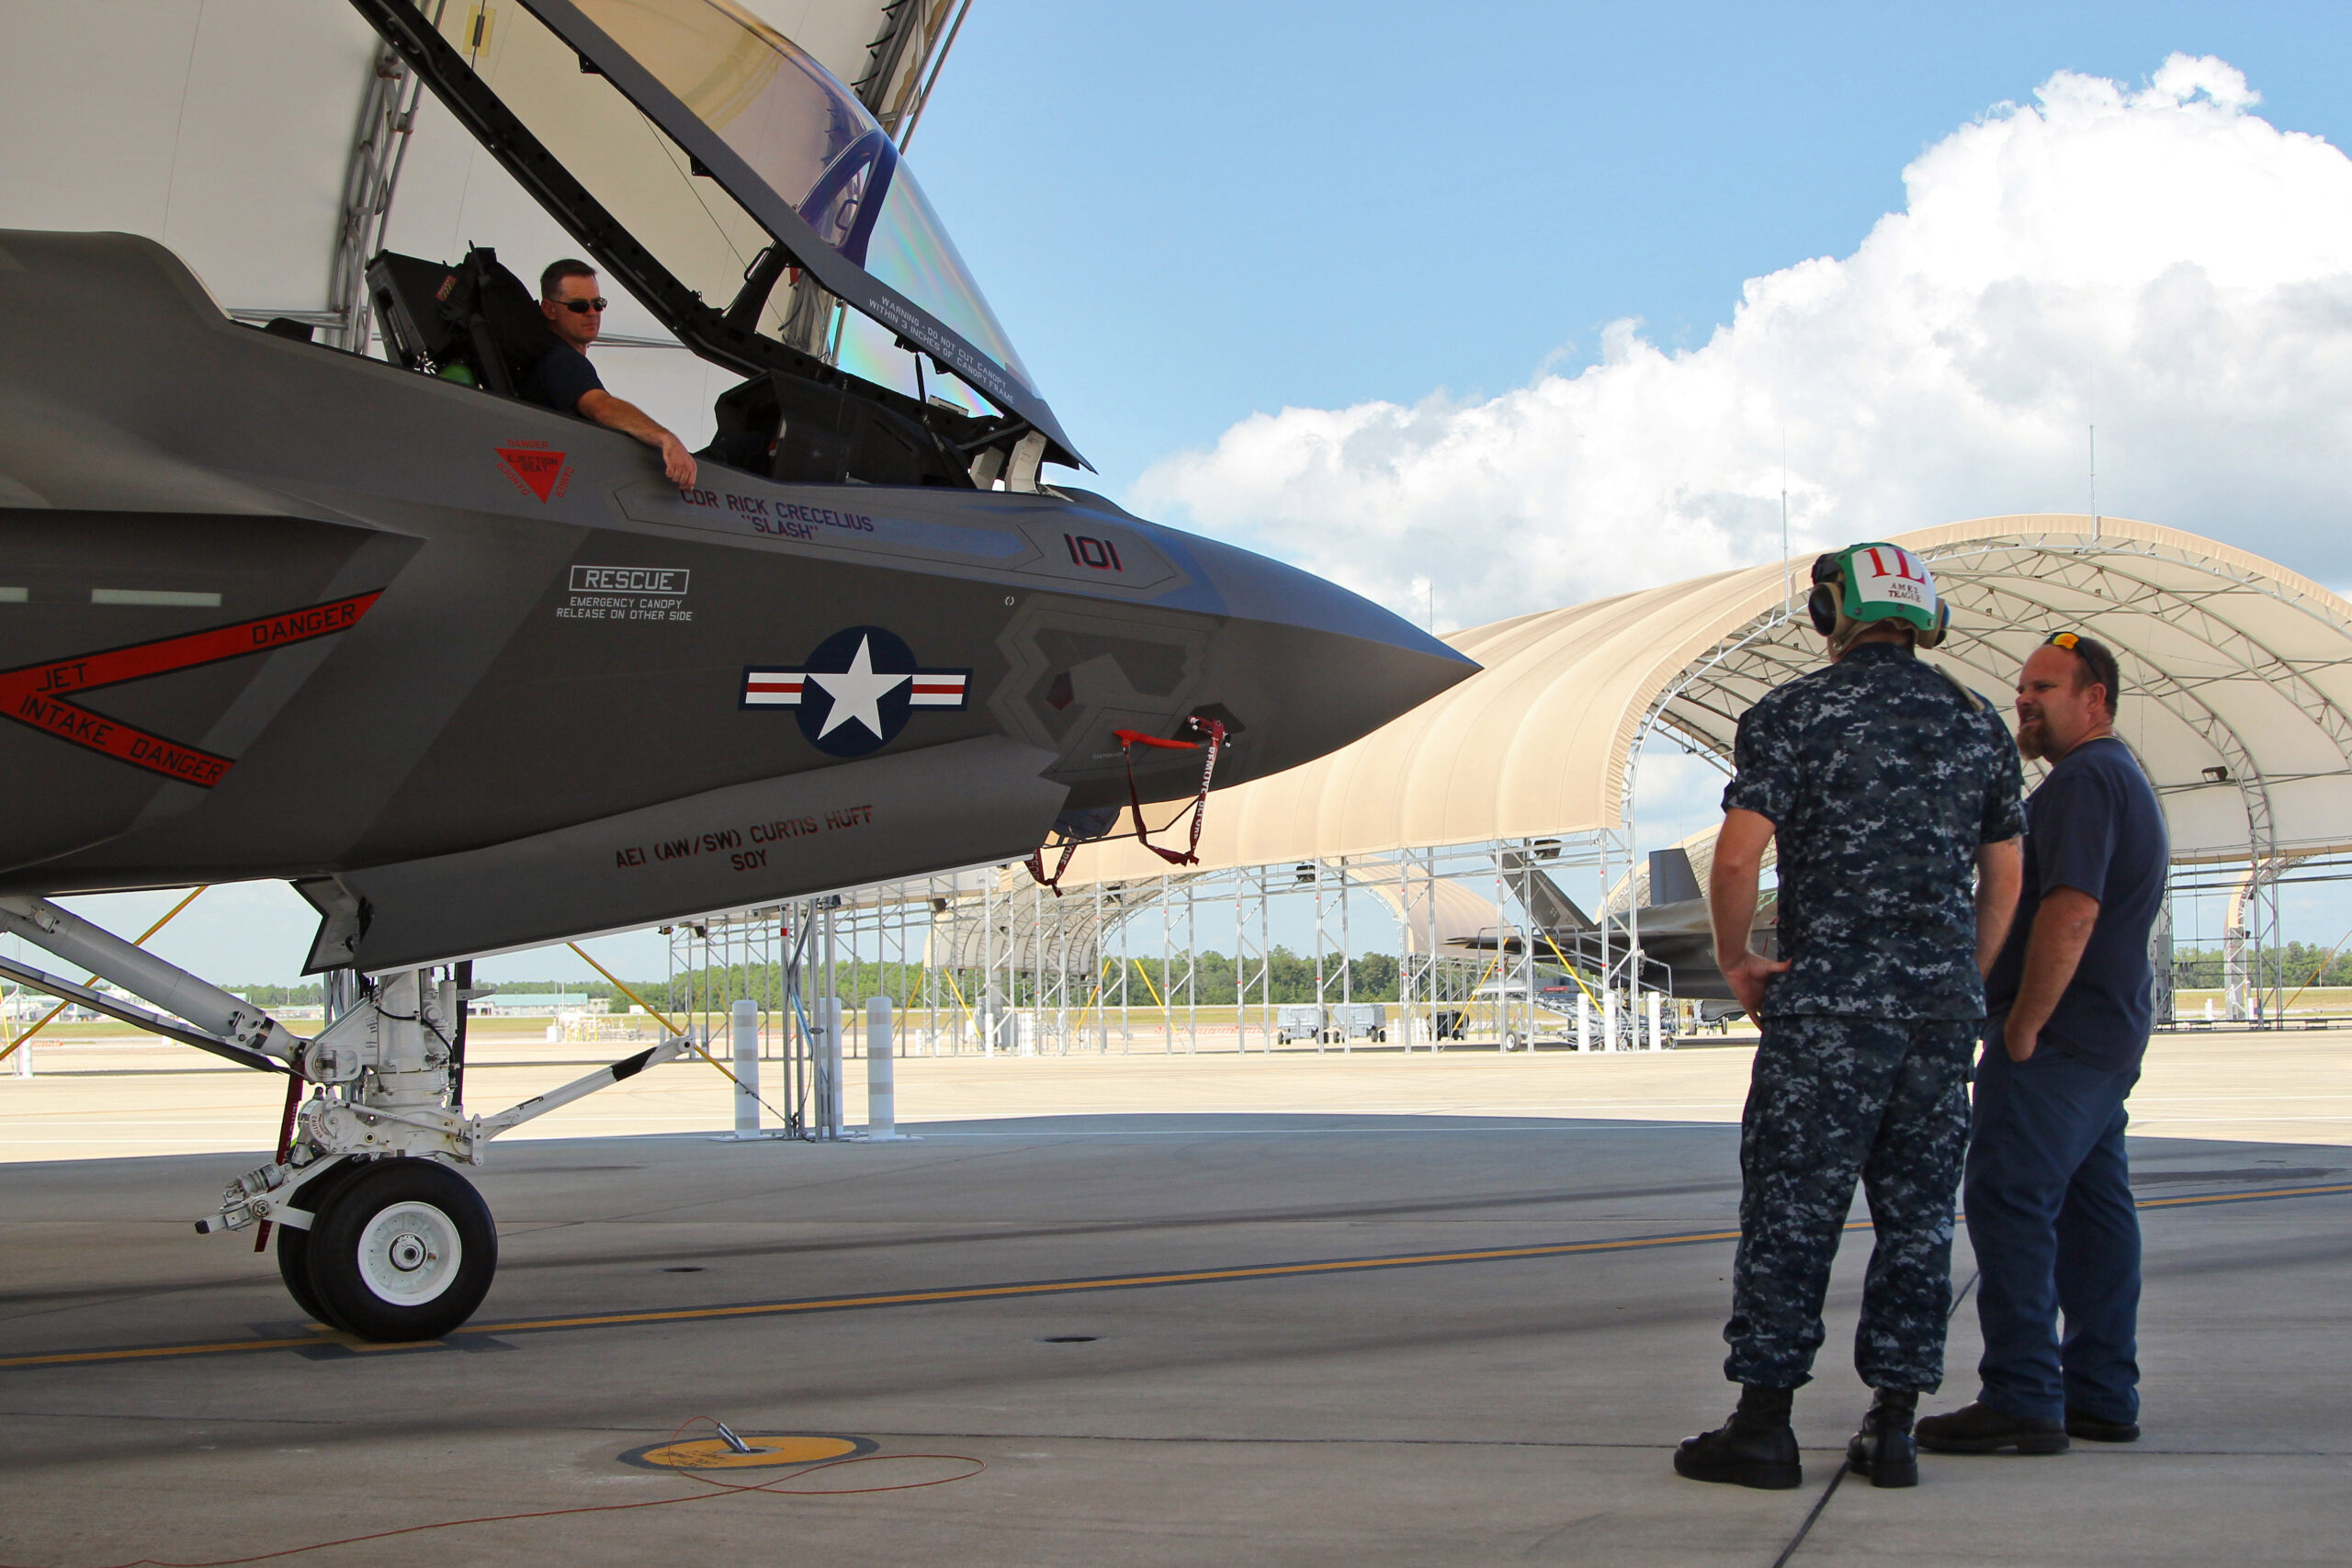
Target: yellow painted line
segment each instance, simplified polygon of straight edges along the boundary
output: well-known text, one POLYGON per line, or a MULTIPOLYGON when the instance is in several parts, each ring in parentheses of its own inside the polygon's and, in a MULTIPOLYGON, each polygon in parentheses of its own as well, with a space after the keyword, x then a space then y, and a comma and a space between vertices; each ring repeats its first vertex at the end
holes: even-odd
MULTIPOLYGON (((777 1302, 513 1320, 460 1326, 446 1337, 665 1323, 694 1322, 1029 1297, 1128 1289, 1301 1277, 1630 1251, 1738 1240, 1739 1231, 1727 1230, 1480 1249, 999 1284, 777 1302)), ((329 1344, 353 1345, 345 1336, 323 1330, 303 1337, 81 1351, 0 1358, 0 1369, 96 1363, 293 1348, 329 1344)), ((2154 1209, 2352 1193, 2352 1183, 2139 1201, 2136 1209, 2154 1209)), ((1869 1230, 1868 1221, 1844 1225, 1846 1231, 1869 1230)))
POLYGON ((2255 1191, 2186 1196, 2177 1198, 2143 1200, 2135 1201, 2134 1207, 2141 1210, 2323 1195, 2352 1193, 2352 1183, 2329 1186, 2286 1188, 2255 1191))
MULTIPOLYGON (((1099 1277, 791 1301, 472 1324, 452 1331, 450 1337, 775 1315, 1331 1273, 1620 1251, 1738 1239, 1736 1230, 1458 1252, 1344 1259, 1150 1274, 1099 1277)), ((0 1358, 0 1369, 194 1356, 342 1344, 345 1337, 325 1330, 311 1336, 201 1344, 145 1347, 0 1358)))
POLYGON ((304 1337, 176 1346, 135 1348, 111 1350, 82 1351, 0 1359, 0 1367, 27 1367, 49 1365, 77 1364, 299 1348, 327 1342, 320 1337, 304 1337))
POLYGON ((520 1321, 461 1328, 459 1334, 524 1331, 791 1314, 1295 1276, 1503 1260, 1643 1248, 1738 1239, 1736 1230, 1462 1252, 1401 1256, 1031 1282, 824 1299, 520 1321))

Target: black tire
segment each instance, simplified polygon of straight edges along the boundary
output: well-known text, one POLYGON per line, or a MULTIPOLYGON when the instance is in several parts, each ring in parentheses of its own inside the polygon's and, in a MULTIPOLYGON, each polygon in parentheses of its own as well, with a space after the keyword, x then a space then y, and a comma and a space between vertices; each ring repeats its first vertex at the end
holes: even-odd
POLYGON ((372 1161, 330 1196, 311 1232, 307 1250, 311 1289, 334 1323, 360 1338, 394 1343, 436 1339, 466 1322, 484 1298, 496 1269, 496 1235, 488 1209, 469 1181, 446 1166, 420 1157, 372 1161))
MULTIPOLYGON (((281 1280, 295 1303, 310 1319, 349 1332, 347 1326, 334 1320, 311 1283, 309 1260, 310 1231, 280 1224, 276 1227, 277 1262, 281 1280)), ((362 1165, 348 1159, 318 1177, 295 1188, 291 1200, 294 1205, 316 1215, 332 1201, 333 1195, 362 1170, 362 1165)))

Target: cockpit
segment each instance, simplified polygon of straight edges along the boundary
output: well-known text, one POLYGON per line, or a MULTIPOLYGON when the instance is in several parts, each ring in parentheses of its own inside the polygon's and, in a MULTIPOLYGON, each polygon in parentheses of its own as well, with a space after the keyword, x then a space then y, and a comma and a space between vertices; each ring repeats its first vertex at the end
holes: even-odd
MULTIPOLYGON (((476 137, 578 240, 608 282, 632 293, 694 353, 747 377, 718 400, 712 458, 783 479, 1033 488, 1040 462, 1080 463, 896 145, 854 95, 795 44, 727 0, 531 0, 492 6, 433 0, 361 0, 361 8, 476 137)), ((477 252, 449 265, 384 254, 369 266, 369 290, 390 355, 411 367, 511 394, 515 363, 546 331, 528 293, 493 257, 477 252)))

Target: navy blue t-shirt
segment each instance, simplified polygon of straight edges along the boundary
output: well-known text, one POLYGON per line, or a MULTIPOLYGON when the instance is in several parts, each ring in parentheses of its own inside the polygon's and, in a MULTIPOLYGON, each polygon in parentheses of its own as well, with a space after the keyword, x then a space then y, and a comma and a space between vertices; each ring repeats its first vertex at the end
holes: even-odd
POLYGON ((527 374, 517 389, 525 399, 566 413, 576 413, 579 401, 588 391, 604 389, 600 377, 585 355, 567 344, 559 343, 548 350, 527 374))
POLYGON ((2169 852, 2165 819, 2151 784, 2126 745, 2107 736, 2080 744, 2058 761, 2028 800, 2022 891, 2014 924, 1985 985, 1988 1013, 2005 1019, 2019 990, 2033 919, 2042 897, 2056 887, 2073 887, 2099 900, 2098 919, 2075 975, 2039 1039, 2090 1064, 2116 1070, 2136 1069, 2152 1025, 2154 996, 2148 939, 2164 897, 2169 852))

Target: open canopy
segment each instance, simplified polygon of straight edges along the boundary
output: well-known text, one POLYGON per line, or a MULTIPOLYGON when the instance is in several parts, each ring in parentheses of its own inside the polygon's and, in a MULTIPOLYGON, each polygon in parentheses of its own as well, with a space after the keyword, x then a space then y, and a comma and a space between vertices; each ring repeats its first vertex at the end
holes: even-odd
POLYGON ((487 147, 598 260, 704 357, 749 370, 775 363, 775 346, 818 355, 873 381, 899 383, 888 361, 920 351, 988 406, 1042 433, 1057 459, 1080 462, 894 143, 865 107, 811 55, 729 0, 532 0, 503 6, 436 6, 437 22, 411 0, 356 0, 360 9, 487 147))

